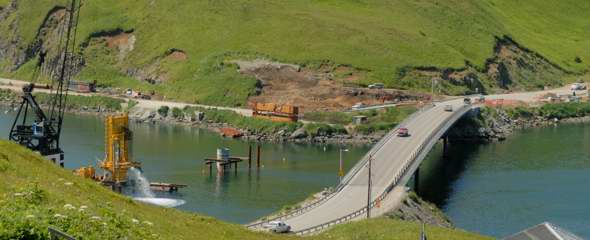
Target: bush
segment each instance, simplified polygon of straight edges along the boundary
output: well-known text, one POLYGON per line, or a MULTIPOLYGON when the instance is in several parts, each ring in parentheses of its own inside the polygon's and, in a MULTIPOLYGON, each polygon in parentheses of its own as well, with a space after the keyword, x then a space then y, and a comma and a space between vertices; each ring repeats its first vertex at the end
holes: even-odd
POLYGON ((157 111, 159 115, 163 117, 167 117, 168 115, 168 113, 170 109, 168 106, 162 106, 157 110, 159 111, 157 111))
POLYGON ((176 119, 179 119, 184 116, 183 112, 184 111, 176 107, 173 107, 172 110, 172 117, 176 119))
POLYGON ((346 134, 347 132, 343 125, 336 124, 332 125, 320 123, 310 123, 305 126, 305 130, 312 136, 327 136, 339 134, 346 134))

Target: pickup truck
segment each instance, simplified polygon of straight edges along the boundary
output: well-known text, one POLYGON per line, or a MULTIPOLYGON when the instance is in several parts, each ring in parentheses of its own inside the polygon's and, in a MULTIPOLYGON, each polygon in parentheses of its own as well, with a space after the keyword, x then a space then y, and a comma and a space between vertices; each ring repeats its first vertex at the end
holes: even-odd
POLYGON ((291 229, 291 227, 282 221, 272 221, 262 226, 266 229, 267 229, 272 232, 277 233, 288 233, 291 229))
POLYGON ((375 83, 368 85, 368 88, 371 89, 382 89, 384 88, 384 84, 382 83, 375 83))

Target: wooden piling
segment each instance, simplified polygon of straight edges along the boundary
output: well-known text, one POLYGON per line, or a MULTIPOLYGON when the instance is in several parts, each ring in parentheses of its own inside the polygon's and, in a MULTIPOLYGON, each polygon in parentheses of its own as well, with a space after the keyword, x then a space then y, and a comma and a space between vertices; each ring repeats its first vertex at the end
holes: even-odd
POLYGON ((257 145, 257 168, 260 168, 260 164, 261 152, 261 146, 259 145, 257 145))
POLYGON ((248 168, 251 169, 252 157, 252 145, 249 145, 248 160, 248 168))

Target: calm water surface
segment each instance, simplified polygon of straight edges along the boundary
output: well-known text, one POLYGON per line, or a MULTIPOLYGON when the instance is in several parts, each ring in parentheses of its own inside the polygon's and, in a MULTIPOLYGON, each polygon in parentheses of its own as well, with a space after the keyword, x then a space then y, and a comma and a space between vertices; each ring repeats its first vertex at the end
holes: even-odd
POLYGON ((422 195, 441 206, 443 210, 458 227, 497 237, 503 237, 545 221, 552 222, 586 238, 590 238, 590 125, 572 124, 517 132, 503 142, 486 144, 452 143, 448 156, 443 159, 441 146, 431 153, 424 166, 428 176, 421 181, 422 195))
MULTIPOLYGON (((288 204, 294 204, 327 187, 333 186, 338 182, 338 164, 339 155, 338 146, 319 146, 295 144, 263 144, 261 158, 263 167, 259 170, 248 171, 247 162, 241 163, 237 175, 227 173, 224 177, 210 176, 202 161, 206 157, 215 157, 217 147, 227 147, 231 149, 231 154, 237 156, 248 156, 248 142, 221 138, 215 133, 202 129, 181 126, 161 125, 131 124, 134 133, 133 150, 135 159, 141 162, 144 173, 150 181, 189 184, 188 188, 181 189, 180 193, 171 196, 164 193, 164 197, 168 197, 184 199, 187 203, 178 208, 189 211, 198 212, 236 223, 246 223, 273 212, 288 204)), ((93 116, 66 115, 61 146, 66 153, 66 168, 71 169, 83 166, 96 165, 97 160, 104 158, 104 127, 103 120, 93 116)), ((349 150, 343 156, 346 169, 351 168, 370 148, 348 146, 349 150)), ((13 112, 5 116, 3 108, 0 114, 0 138, 7 138, 8 132, 13 120, 13 112)))
MULTIPOLYGON (((443 159, 441 145, 434 149, 422 167, 421 195, 438 204, 458 227, 496 237, 502 237, 545 221, 552 222, 590 239, 590 131, 590 125, 563 125, 562 126, 522 131, 511 136, 507 141, 487 144, 459 143, 452 144, 448 156, 443 159)), ((245 223, 275 211, 285 205, 295 203, 320 190, 337 183, 338 146, 320 146, 289 144, 264 144, 262 148, 263 169, 248 171, 246 164, 242 164, 237 175, 228 174, 224 177, 209 176, 208 171, 202 164, 202 158, 214 156, 216 147, 225 146, 231 148, 233 155, 246 156, 248 147, 246 142, 224 139, 206 130, 180 126, 132 124, 135 135, 133 152, 135 159, 142 162, 145 173, 151 181, 182 183, 190 185, 178 194, 166 197, 182 198, 188 202, 179 209, 207 214, 221 219, 238 223, 245 223)), ((65 124, 63 144, 67 159, 66 167, 70 169, 95 164, 97 159, 103 159, 104 139, 103 121, 95 117, 68 115, 65 124)), ((366 147, 348 147, 352 150, 344 155, 346 169, 350 168, 370 148, 366 147)), ((4 115, 2 110, 0 118, 0 137, 6 138, 13 114, 4 115)))

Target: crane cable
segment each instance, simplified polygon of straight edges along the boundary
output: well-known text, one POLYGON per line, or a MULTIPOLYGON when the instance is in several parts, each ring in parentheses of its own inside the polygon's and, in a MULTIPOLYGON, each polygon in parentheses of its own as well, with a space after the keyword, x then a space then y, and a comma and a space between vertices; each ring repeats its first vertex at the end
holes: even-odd
MULTIPOLYGON (((70 68, 69 70, 69 74, 67 74, 67 79, 66 83, 67 83, 65 91, 65 96, 63 100, 63 105, 60 105, 60 109, 58 133, 59 135, 61 132, 61 127, 63 122, 63 118, 65 111, 65 104, 66 106, 69 90, 69 85, 72 75, 73 69, 71 69, 71 68, 73 64, 72 62, 74 58, 72 53, 72 57, 69 58, 69 64, 70 68)), ((81 5, 82 0, 78 0, 77 8, 76 6, 77 11, 75 12, 76 16, 72 27, 73 27, 74 32, 73 33, 72 46, 71 51, 74 52, 75 50, 77 38, 77 33, 80 14, 82 3, 81 5)), ((73 3, 71 8, 74 8, 75 3, 73 3)), ((71 14, 75 14, 73 9, 71 14)), ((77 0, 71 0, 75 2, 77 0)))

